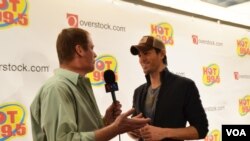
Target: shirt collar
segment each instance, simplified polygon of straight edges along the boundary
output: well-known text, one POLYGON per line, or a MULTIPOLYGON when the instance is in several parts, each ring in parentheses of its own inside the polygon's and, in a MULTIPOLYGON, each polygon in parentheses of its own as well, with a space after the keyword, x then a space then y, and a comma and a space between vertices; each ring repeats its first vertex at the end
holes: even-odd
POLYGON ((60 68, 59 68, 54 71, 55 75, 58 75, 64 77, 72 82, 76 85, 77 85, 78 81, 78 79, 85 79, 81 76, 79 76, 81 75, 77 73, 66 69, 60 68))

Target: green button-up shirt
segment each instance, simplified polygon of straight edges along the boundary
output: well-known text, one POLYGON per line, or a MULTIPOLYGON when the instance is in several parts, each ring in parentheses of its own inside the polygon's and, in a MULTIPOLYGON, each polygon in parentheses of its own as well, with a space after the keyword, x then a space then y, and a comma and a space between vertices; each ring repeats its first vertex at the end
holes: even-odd
POLYGON ((92 88, 90 82, 88 78, 83 78, 77 73, 60 68, 55 71, 55 75, 48 80, 46 82, 39 91, 37 95, 32 103, 30 108, 31 114, 31 121, 32 127, 33 141, 95 141, 94 131, 103 127, 103 121, 94 96, 92 88))

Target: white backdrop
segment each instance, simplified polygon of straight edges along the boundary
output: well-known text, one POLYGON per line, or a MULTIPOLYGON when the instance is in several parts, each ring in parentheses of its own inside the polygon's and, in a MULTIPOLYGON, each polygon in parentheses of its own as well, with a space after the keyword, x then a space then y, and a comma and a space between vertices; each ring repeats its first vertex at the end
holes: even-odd
MULTIPOLYGON (((143 35, 151 35, 163 37, 163 39, 171 39, 169 43, 166 43, 168 63, 169 70, 176 73, 194 80, 199 89, 202 101, 208 117, 210 130, 205 140, 210 141, 218 141, 221 137, 221 124, 250 124, 250 69, 249 65, 250 61, 250 32, 245 29, 223 25, 191 17, 156 10, 118 1, 110 0, 52 0, 34 1, 28 0, 20 0, 20 3, 8 2, 0 6, 0 59, 0 86, 0 141, 10 140, 13 141, 32 141, 31 132, 29 108, 31 102, 44 81, 52 75, 54 69, 58 67, 58 62, 55 44, 58 33, 64 28, 71 27, 79 27, 88 30, 91 34, 95 45, 95 49, 97 56, 96 70, 87 76, 92 79, 92 84, 99 108, 103 114, 112 101, 110 94, 105 92, 103 80, 101 74, 108 68, 115 70, 118 79, 119 89, 116 93, 117 99, 121 102, 123 111, 130 109, 132 105, 132 98, 134 89, 139 85, 145 82, 144 75, 140 67, 137 56, 132 56, 129 50, 131 45, 137 44, 143 35), (207 78, 212 78, 209 82, 207 78)), ((120 140, 127 141, 132 139, 123 133, 120 140)), ((118 140, 117 137, 112 140, 118 140)))

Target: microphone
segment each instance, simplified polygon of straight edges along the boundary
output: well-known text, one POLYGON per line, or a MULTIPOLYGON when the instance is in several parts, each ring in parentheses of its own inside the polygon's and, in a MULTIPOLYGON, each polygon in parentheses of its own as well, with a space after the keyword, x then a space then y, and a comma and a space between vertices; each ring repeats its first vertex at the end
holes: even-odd
POLYGON ((118 85, 115 81, 115 75, 113 71, 109 69, 104 72, 104 77, 105 83, 106 81, 105 88, 106 92, 111 92, 113 103, 117 102, 116 101, 115 91, 118 91, 118 85))

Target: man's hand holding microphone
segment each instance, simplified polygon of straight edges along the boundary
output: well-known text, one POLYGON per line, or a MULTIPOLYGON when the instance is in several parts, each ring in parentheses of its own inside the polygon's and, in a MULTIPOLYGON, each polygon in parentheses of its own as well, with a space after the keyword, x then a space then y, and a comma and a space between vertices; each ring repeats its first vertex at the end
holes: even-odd
POLYGON ((106 70, 104 73, 104 79, 106 83, 105 86, 106 92, 111 92, 112 96, 113 102, 108 108, 103 119, 104 123, 107 128, 103 128, 95 132, 96 136, 96 141, 101 141, 108 140, 114 136, 127 132, 139 129, 145 126, 150 122, 150 118, 141 118, 143 117, 137 118, 130 118, 133 113, 134 113, 135 109, 133 108, 132 108, 126 112, 122 113, 121 106, 120 102, 116 100, 115 93, 113 92, 118 90, 118 86, 116 82, 115 81, 115 76, 113 71, 111 70, 106 70), (102 131, 105 130, 107 131, 102 131))

